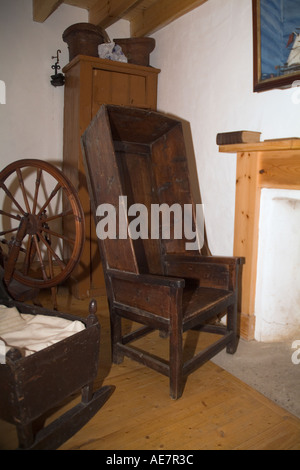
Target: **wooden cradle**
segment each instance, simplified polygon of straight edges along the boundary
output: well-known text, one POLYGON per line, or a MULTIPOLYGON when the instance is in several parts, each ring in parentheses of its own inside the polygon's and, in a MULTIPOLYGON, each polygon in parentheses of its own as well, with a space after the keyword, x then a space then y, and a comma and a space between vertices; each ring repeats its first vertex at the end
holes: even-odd
POLYGON ((58 316, 72 321, 79 320, 85 324, 85 329, 67 338, 28 357, 22 357, 18 349, 11 349, 6 356, 6 364, 0 364, 0 419, 16 425, 17 429, 20 449, 38 449, 49 450, 56 449, 73 435, 93 417, 113 393, 114 387, 106 386, 93 393, 93 382, 97 376, 100 338, 100 326, 95 314, 97 306, 95 300, 90 303, 90 313, 87 319, 80 318, 17 302, 9 298, 0 279, 0 304, 9 307, 16 307, 20 312, 35 315, 40 314, 49 316, 58 316), (34 422, 69 397, 81 389, 81 402, 63 415, 34 435, 34 422))

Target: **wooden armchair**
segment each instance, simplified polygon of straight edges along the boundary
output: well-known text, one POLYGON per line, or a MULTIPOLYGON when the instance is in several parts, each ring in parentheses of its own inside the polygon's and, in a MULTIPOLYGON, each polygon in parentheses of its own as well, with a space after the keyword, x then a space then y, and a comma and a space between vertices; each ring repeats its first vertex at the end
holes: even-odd
POLYGON ((95 218, 110 308, 113 362, 120 363, 127 356, 169 377, 171 398, 177 399, 182 395, 185 377, 226 347, 229 354, 236 352, 238 341, 237 312, 239 269, 243 261, 239 258, 207 256, 202 255, 199 247, 190 251, 186 249, 189 240, 184 236, 175 238, 175 218, 170 217, 170 236, 166 236, 165 227, 160 226, 158 232, 151 217, 153 205, 168 207, 179 204, 182 209, 193 208, 190 212, 194 229, 196 221, 190 186, 184 139, 180 122, 155 112, 137 109, 113 106, 102 106, 81 139, 93 214, 95 218), (195 328, 221 335, 217 341, 184 363, 183 356, 183 332, 195 328), (169 338, 169 360, 160 359, 137 349, 130 343, 157 329, 169 338), (143 326, 128 334, 123 334, 121 321, 123 317, 143 326), (212 325, 212 319, 227 312, 227 326, 212 325), (148 216, 142 220, 133 216, 140 213, 145 206, 148 216), (106 224, 107 233, 100 232, 106 224), (116 215, 116 225, 112 218, 116 215), (132 237, 133 228, 137 229, 132 237))

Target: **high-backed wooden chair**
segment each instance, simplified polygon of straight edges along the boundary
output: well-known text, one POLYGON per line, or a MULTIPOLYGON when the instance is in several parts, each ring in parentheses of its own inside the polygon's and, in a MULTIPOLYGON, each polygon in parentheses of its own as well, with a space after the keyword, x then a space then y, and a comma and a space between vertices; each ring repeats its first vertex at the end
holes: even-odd
MULTIPOLYGON (((151 235, 151 209, 153 204, 168 207, 178 203, 183 208, 194 206, 190 186, 185 146, 181 123, 162 114, 145 110, 113 106, 102 106, 81 139, 93 214, 98 228, 99 244, 105 276, 111 319, 113 363, 121 363, 125 355, 170 377, 170 396, 176 400, 182 395, 185 377, 226 347, 228 353, 234 354, 238 345, 237 312, 239 270, 242 259, 231 257, 202 256, 200 249, 187 250, 187 244, 192 241, 184 237, 173 237, 175 223, 172 217, 170 236, 166 235, 160 226, 159 237, 151 235), (196 327, 211 332, 220 334, 221 338, 186 362, 183 361, 183 332, 196 327), (169 362, 136 349, 129 343, 157 329, 169 338, 169 362), (145 234, 145 227, 136 227, 135 237, 129 236, 127 231, 129 224, 138 225, 137 218, 127 216, 126 204, 131 216, 139 207, 132 204, 141 204, 148 209, 148 238, 145 234), (130 334, 123 335, 121 322, 122 317, 144 325, 130 334), (227 313, 227 326, 211 325, 212 321, 217 315, 227 313), (115 208, 117 231, 114 237, 114 212, 111 207, 115 208), (107 235, 101 233, 101 219, 103 227, 106 223, 107 235), (139 229, 143 234, 143 238, 137 236, 139 229), (117 230, 121 220, 121 230, 117 230), (124 221, 128 227, 124 230, 124 221), (113 216, 109 220, 108 213, 113 216)), ((192 216, 195 224, 194 210, 192 216)))

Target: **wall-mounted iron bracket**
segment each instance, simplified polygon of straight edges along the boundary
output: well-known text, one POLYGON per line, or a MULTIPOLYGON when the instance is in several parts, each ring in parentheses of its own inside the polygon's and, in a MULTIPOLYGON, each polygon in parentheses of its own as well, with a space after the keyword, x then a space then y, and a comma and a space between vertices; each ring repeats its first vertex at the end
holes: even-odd
POLYGON ((52 59, 56 59, 56 63, 51 67, 54 71, 55 69, 55 74, 51 76, 51 83, 54 87, 63 86, 64 86, 65 82, 65 78, 63 74, 58 72, 61 68, 59 64, 59 55, 61 52, 61 50, 57 50, 57 54, 56 56, 52 56, 52 59))

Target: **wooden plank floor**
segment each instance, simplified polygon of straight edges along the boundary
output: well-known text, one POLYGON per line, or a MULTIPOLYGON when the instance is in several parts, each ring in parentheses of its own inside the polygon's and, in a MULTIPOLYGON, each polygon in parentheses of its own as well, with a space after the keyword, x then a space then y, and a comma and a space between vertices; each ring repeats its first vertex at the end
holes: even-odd
MULTIPOLYGON (((111 365, 108 313, 105 296, 98 299, 98 314, 102 329, 99 373, 95 386, 113 385, 117 388, 110 399, 91 421, 72 438, 61 447, 62 450, 76 449, 89 450, 154 450, 158 451, 177 450, 229 450, 233 449, 246 450, 300 450, 300 420, 279 407, 254 390, 214 364, 210 362, 188 377, 183 396, 179 401, 172 401, 169 397, 168 378, 126 359, 122 365, 111 365)), ((66 311, 86 316, 88 301, 79 301, 64 294, 59 296, 59 307, 61 311, 66 311)), ((16 447, 16 436, 14 427, 0 420, 0 449, 12 449, 16 447)), ((207 344, 209 335, 194 333, 186 337, 186 354, 199 348, 200 343, 207 344)), ((158 352, 166 354, 168 341, 153 333, 148 339, 143 341, 151 351, 158 347, 158 352)), ((63 411, 74 405, 78 398, 74 399, 53 415, 54 418, 63 411)))

